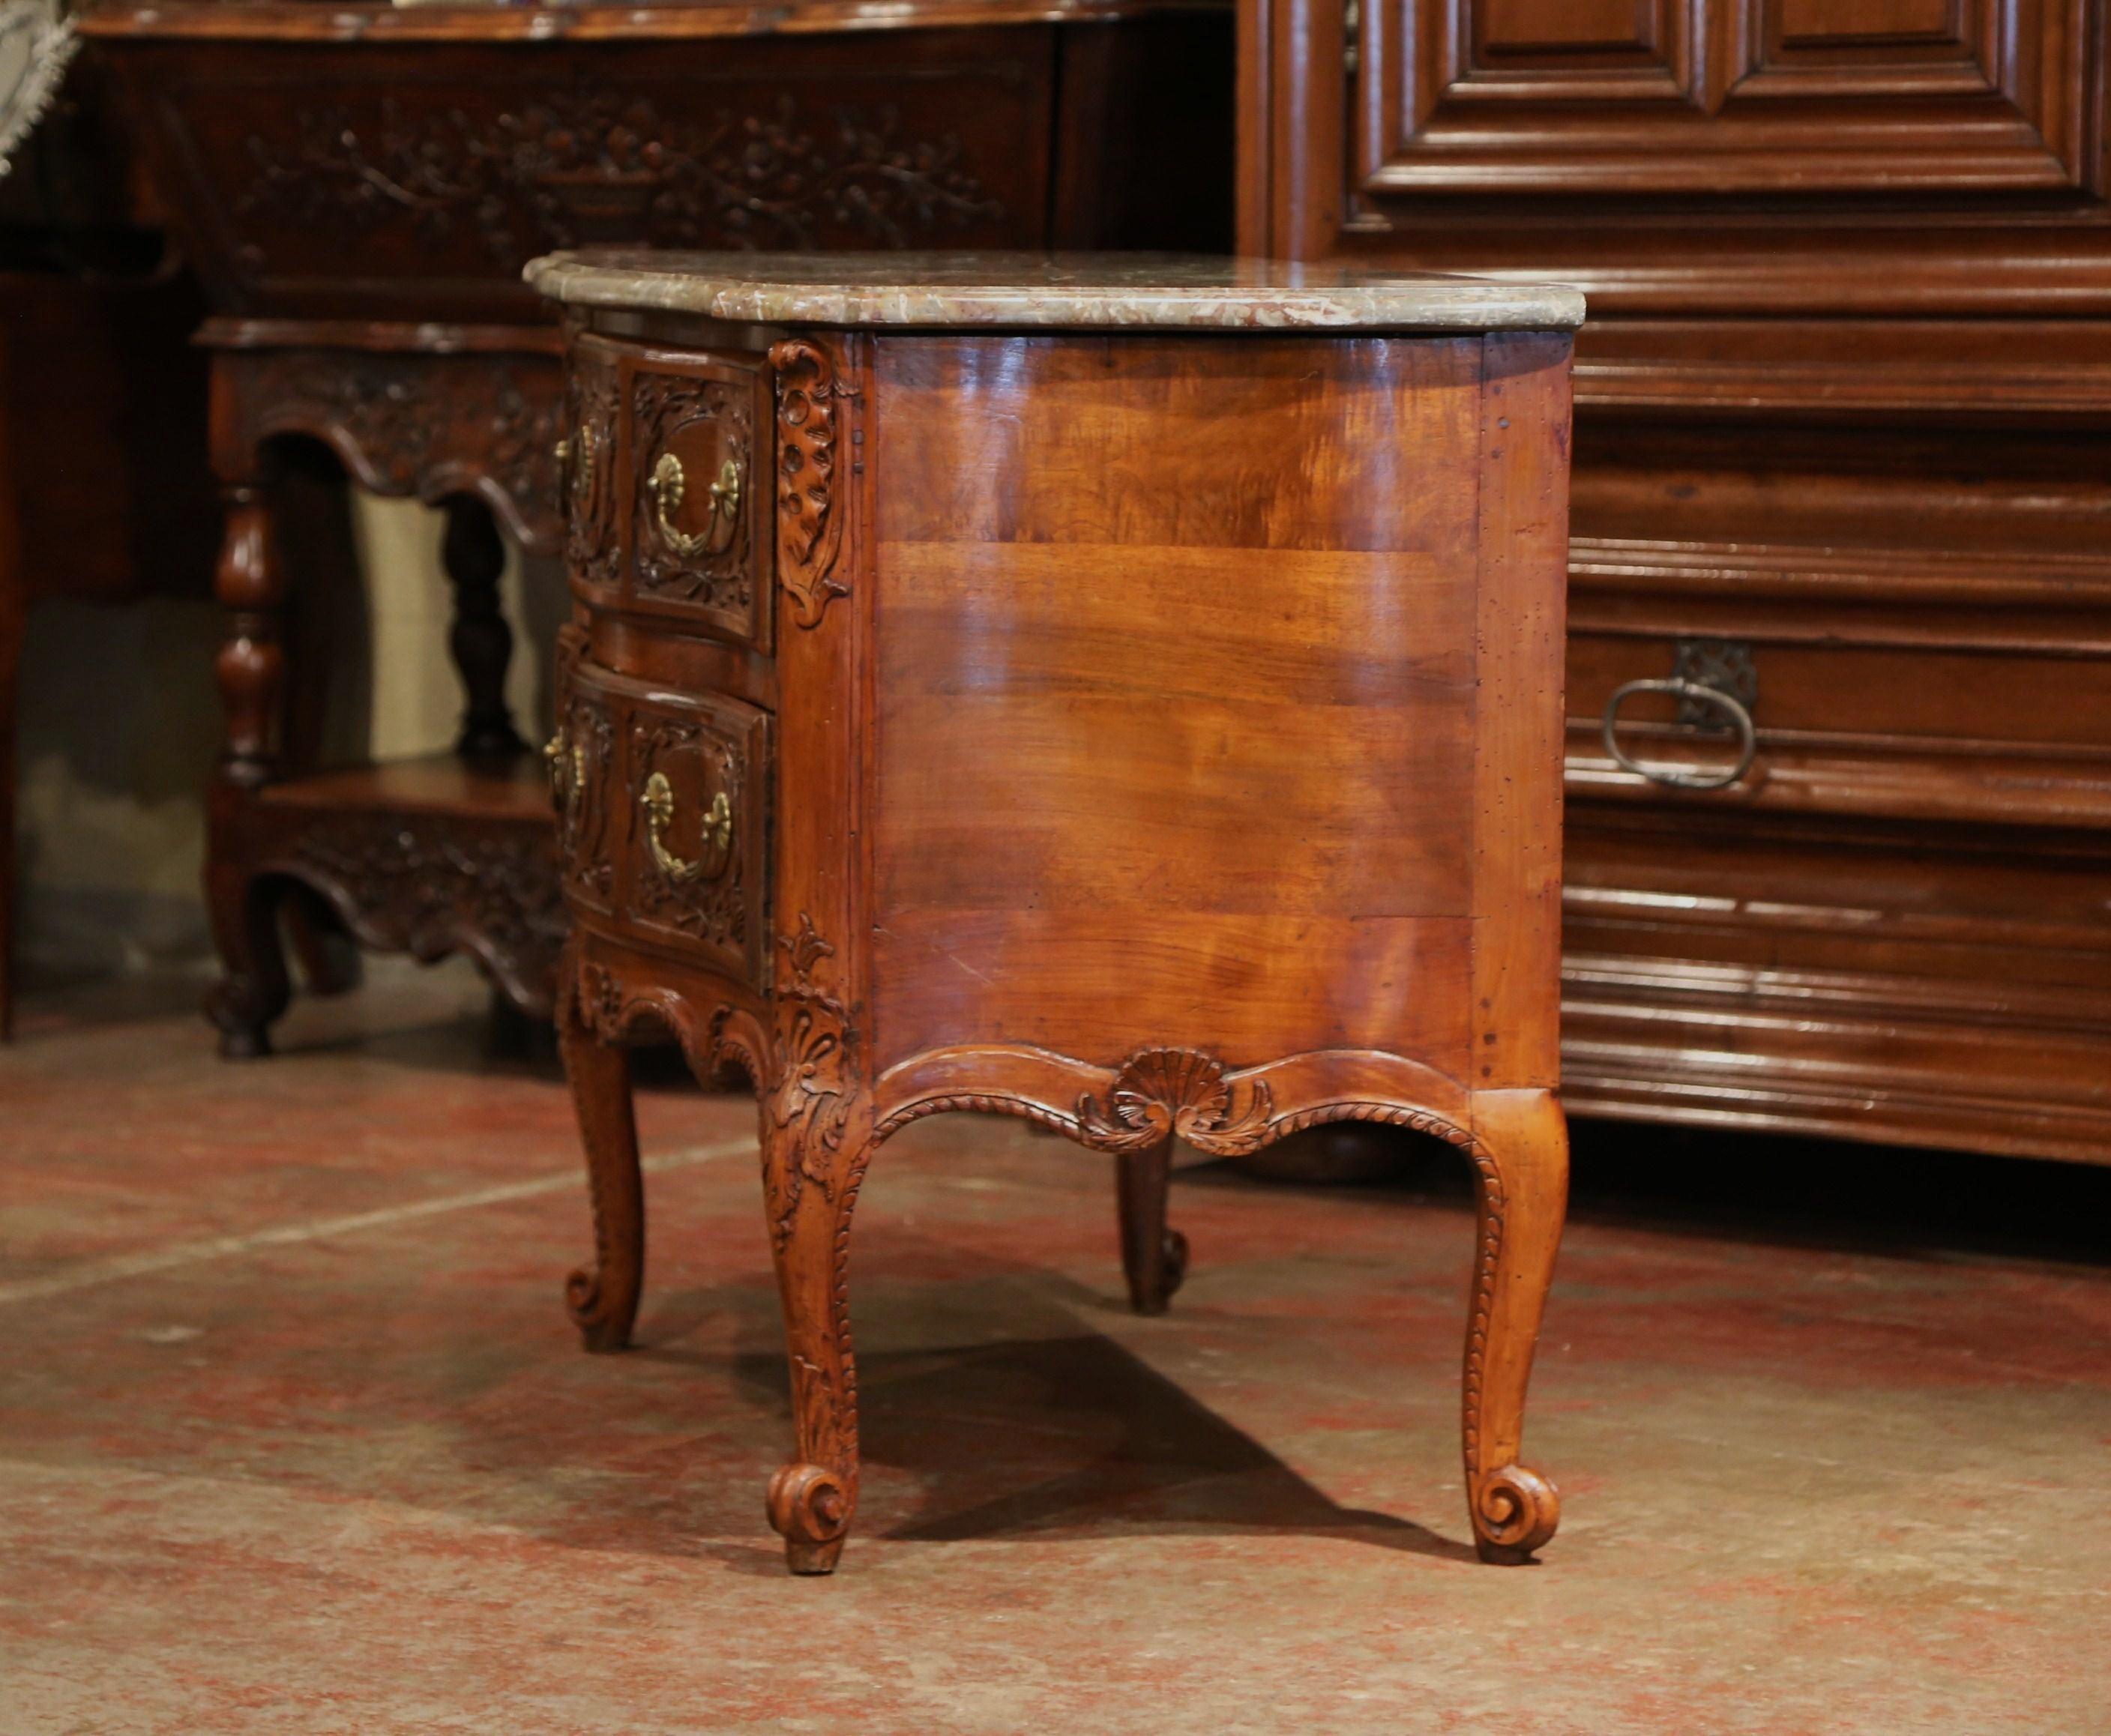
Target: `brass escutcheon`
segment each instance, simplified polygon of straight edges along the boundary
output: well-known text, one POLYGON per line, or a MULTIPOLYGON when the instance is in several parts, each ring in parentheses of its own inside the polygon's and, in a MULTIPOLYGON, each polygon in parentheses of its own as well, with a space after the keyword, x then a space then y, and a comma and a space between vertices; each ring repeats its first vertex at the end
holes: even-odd
POLYGON ((580 505, 591 496, 594 474, 596 440, 592 428, 583 424, 573 436, 557 441, 554 448, 558 465, 560 504, 580 505))
POLYGON ((649 776, 639 799, 647 817, 647 840, 653 859, 664 876, 678 885, 723 874, 730 860, 734 819, 729 795, 722 790, 715 795, 701 824, 701 839, 708 854, 707 858, 691 862, 674 854, 665 845, 662 834, 673 821, 675 803, 671 786, 663 773, 655 772, 649 776))
POLYGON ((554 805, 562 811, 568 809, 583 782, 585 771, 583 744, 570 743, 566 729, 561 726, 543 750, 554 805))
POLYGON ((673 523, 672 514, 679 510, 686 493, 686 474, 679 459, 671 451, 661 453, 648 479, 647 487, 654 500, 656 526, 662 538, 675 553, 687 559, 723 554, 733 544, 743 488, 738 460, 729 456, 724 460, 708 492, 709 511, 706 528, 701 533, 685 533, 673 523))

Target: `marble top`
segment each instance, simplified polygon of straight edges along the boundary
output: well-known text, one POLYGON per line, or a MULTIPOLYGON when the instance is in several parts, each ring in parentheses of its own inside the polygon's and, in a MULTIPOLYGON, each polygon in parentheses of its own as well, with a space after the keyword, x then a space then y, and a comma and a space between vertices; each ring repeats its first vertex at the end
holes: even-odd
POLYGON ((1583 296, 1568 286, 1272 261, 1171 255, 996 252, 824 254, 711 253, 612 248, 555 253, 529 262, 523 275, 541 293, 571 306, 674 311, 747 324, 919 327, 1303 329, 1458 331, 1573 329, 1584 319, 1583 296))

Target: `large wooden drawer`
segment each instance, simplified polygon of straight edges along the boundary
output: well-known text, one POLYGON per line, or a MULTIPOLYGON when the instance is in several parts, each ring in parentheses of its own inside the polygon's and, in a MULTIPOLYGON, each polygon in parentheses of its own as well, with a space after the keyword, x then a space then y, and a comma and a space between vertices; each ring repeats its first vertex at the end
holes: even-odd
MULTIPOLYGON (((2111 659, 2000 646, 1899 644, 1808 632, 1795 641, 1584 631, 1572 634, 1568 657, 1568 773, 1571 791, 1872 816, 2067 826, 2111 824, 2111 659), (1627 683, 1679 679, 1723 693, 1751 720, 1750 765, 1718 789, 1679 787, 1636 772, 1606 749, 1602 727, 1606 702, 1627 683)), ((1744 749, 1738 709, 1700 695, 1634 690, 1620 704, 1616 742, 1630 759, 1656 773, 1704 778, 1729 774, 1744 749)))

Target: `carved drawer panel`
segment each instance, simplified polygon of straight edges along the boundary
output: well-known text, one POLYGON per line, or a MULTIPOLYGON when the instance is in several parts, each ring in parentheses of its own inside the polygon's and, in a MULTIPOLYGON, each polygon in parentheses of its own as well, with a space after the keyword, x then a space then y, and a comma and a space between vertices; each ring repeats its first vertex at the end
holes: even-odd
POLYGON ((620 584, 622 560, 618 508, 618 462, 619 354, 613 346, 592 338, 583 338, 574 344, 567 377, 564 433, 557 448, 561 505, 565 522, 565 559, 573 584, 592 601, 613 602, 620 584))
POLYGON ((623 710, 624 782, 620 805, 615 888, 622 923, 662 943, 670 943, 758 987, 764 986, 769 879, 769 722, 767 714, 738 700, 714 695, 680 697, 641 690, 623 710))
POLYGON ((663 616, 767 651, 772 641, 770 565, 764 538, 769 526, 770 433, 766 376, 760 360, 728 356, 663 358, 648 353, 625 357, 623 369, 629 406, 629 566, 624 607, 633 613, 663 616))

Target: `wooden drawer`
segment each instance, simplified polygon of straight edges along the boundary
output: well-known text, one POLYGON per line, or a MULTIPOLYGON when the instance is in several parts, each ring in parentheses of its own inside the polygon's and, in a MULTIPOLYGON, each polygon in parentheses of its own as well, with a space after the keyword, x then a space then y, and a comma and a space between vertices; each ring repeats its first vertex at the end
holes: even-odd
MULTIPOLYGON (((1623 783, 1676 800, 1708 796, 1709 791, 1641 779, 1606 752, 1601 723, 1607 701, 1628 682, 1685 681, 1727 696, 1751 723, 1750 765, 1716 793, 1718 799, 1845 813, 2063 825, 2111 823, 2111 658, 2052 655, 1991 642, 1971 646, 1856 642, 1844 627, 1836 637, 1809 635, 1803 641, 1575 632, 1568 643, 1569 781, 1609 792, 1623 783)), ((1628 756, 1654 771, 1709 781, 1733 771, 1745 748, 1737 709, 1700 693, 1634 691, 1620 704, 1617 741, 1628 756)))
POLYGON ((760 356, 674 355, 649 351, 624 352, 620 365, 629 430, 625 451, 628 560, 622 605, 630 613, 660 618, 768 652, 772 641, 772 565, 769 542, 771 425, 767 367, 760 356))
POLYGON ((688 956, 759 988, 764 986, 769 863, 770 718, 741 700, 710 693, 680 696, 613 675, 577 655, 578 639, 569 635, 561 656, 560 732, 552 749, 565 891, 577 912, 604 916, 616 927, 688 956))

